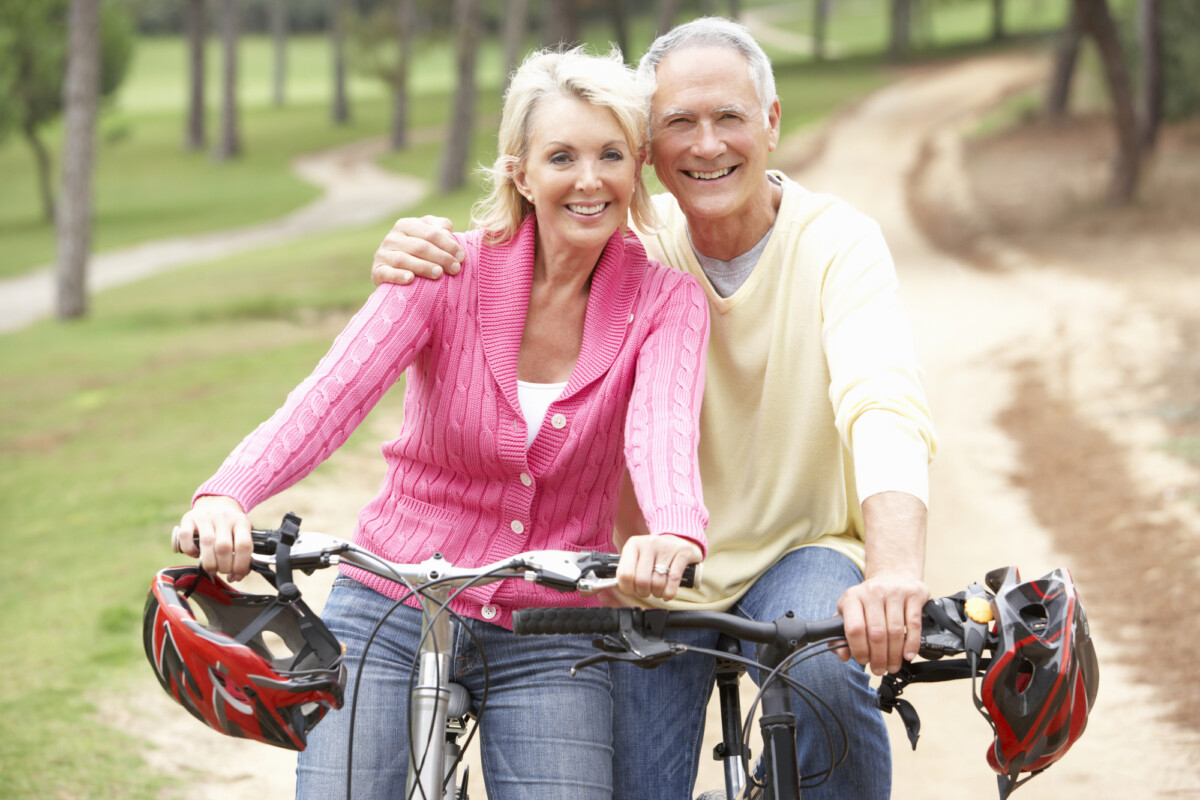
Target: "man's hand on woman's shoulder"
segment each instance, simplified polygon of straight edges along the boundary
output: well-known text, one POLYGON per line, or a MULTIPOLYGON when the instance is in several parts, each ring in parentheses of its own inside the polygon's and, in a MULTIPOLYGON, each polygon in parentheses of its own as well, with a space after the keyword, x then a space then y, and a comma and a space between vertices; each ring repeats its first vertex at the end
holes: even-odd
POLYGON ((416 277, 438 279, 444 274, 455 275, 459 272, 464 253, 452 236, 453 226, 449 219, 432 216, 418 218, 402 218, 397 221, 377 249, 372 266, 372 279, 377 286, 387 283, 408 284, 416 277))

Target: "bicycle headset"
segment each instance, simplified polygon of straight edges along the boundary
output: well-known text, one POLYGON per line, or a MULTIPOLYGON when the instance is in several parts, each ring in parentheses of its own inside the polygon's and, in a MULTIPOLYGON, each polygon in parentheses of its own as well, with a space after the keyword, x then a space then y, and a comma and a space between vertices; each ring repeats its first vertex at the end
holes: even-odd
POLYGON ((194 565, 162 569, 153 580, 144 609, 143 638, 146 654, 164 690, 199 720, 222 733, 299 751, 306 748, 307 735, 330 709, 341 708, 346 677, 342 647, 315 612, 311 612, 290 580, 277 582, 271 568, 255 563, 253 567, 278 589, 275 596, 243 593, 194 565))

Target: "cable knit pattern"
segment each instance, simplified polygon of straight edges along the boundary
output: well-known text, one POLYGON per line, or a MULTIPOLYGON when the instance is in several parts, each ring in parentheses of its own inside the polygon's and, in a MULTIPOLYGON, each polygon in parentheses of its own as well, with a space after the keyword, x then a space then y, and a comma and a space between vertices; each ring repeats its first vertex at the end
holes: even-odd
MULTIPOLYGON (((532 276, 536 230, 532 215, 513 240, 498 246, 485 244, 479 231, 456 236, 468 256, 457 278, 378 287, 309 377, 289 395, 283 407, 247 437, 195 495, 229 495, 248 510, 303 478, 344 442, 404 370, 408 369, 403 422, 397 437, 381 446, 388 469, 379 495, 360 512, 354 541, 394 562, 418 562, 438 551, 455 564, 477 565, 533 549, 613 550, 612 529, 623 471, 627 464, 651 534, 674 533, 705 546, 706 517, 696 453, 708 331, 708 304, 696 279, 649 261, 637 239, 613 234, 593 274, 580 355, 566 388, 550 407, 533 445, 525 448, 526 428, 517 396, 517 364, 532 276)), ((489 621, 511 628, 511 611, 521 607, 595 602, 517 580, 464 590, 452 606, 460 613, 482 620, 484 604, 498 611, 489 621)), ((360 570, 344 567, 348 574, 390 597, 401 596, 397 587, 360 570)))

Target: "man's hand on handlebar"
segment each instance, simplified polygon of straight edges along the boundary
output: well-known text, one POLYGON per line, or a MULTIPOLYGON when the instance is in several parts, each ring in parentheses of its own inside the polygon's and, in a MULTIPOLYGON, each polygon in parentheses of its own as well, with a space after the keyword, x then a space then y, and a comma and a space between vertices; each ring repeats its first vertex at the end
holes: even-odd
POLYGON ((225 573, 233 583, 249 575, 252 551, 251 522, 237 501, 225 496, 203 496, 196 500, 192 509, 183 516, 179 526, 173 531, 173 542, 175 549, 191 557, 199 557, 203 569, 212 574, 225 573))
POLYGON ((920 580, 899 572, 880 571, 847 590, 838 603, 838 610, 843 617, 849 650, 839 647, 838 654, 843 661, 853 658, 877 676, 898 671, 904 662, 915 659, 921 643, 922 610, 930 595, 928 587, 920 580))
POLYGON ((692 541, 671 534, 647 535, 632 536, 623 546, 617 572, 618 589, 627 595, 648 598, 652 596, 668 601, 673 599, 677 593, 684 570, 689 564, 701 562, 703 555, 699 547, 692 541))
POLYGON ((372 279, 377 286, 387 283, 408 284, 416 277, 436 280, 444 274, 455 275, 459 272, 464 255, 461 248, 451 236, 453 226, 449 219, 431 216, 419 218, 402 218, 397 221, 377 249, 372 266, 372 279))

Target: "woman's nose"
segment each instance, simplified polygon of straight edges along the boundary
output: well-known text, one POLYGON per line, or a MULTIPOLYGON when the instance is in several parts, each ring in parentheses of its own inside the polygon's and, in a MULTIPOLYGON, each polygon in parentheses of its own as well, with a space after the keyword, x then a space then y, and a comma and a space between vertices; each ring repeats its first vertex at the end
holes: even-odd
POLYGON ((588 163, 584 163, 577 178, 576 185, 576 190, 589 193, 599 190, 601 183, 599 173, 595 166, 588 163))

